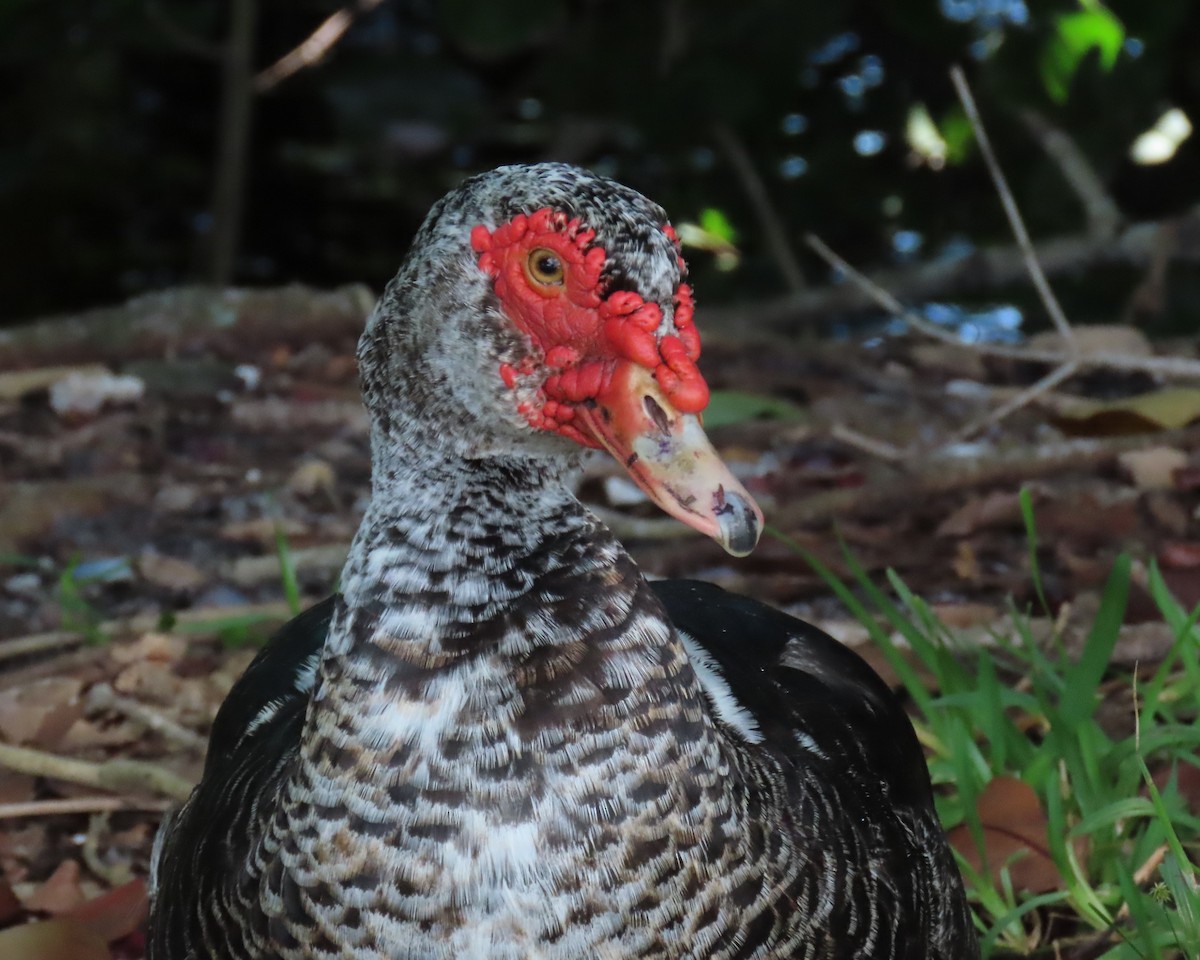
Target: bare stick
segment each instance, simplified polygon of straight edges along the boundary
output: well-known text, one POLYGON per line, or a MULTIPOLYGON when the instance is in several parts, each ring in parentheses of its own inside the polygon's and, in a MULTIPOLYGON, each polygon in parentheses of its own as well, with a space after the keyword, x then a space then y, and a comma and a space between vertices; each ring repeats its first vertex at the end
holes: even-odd
POLYGON ((129 811, 163 812, 175 805, 174 801, 126 796, 97 795, 81 797, 7 803, 0 804, 0 821, 34 817, 129 811))
POLYGON ((853 447, 860 449, 874 457, 893 463, 900 462, 907 458, 909 454, 909 449, 898 447, 887 441, 864 434, 844 424, 835 423, 829 432, 831 437, 853 447))
POLYGON ((99 683, 92 687, 88 695, 89 707, 98 710, 111 710, 121 714, 188 749, 203 752, 207 745, 207 739, 203 737, 136 699, 117 694, 108 683, 99 683))
POLYGON ((1073 331, 1042 270, 1031 240, 1013 196, 998 162, 962 69, 956 66, 951 69, 951 78, 971 125, 1015 238, 1023 256, 1028 273, 1067 349, 1073 354, 1076 348, 1073 331))
POLYGON ((258 73, 254 81, 256 92, 264 93, 301 70, 314 66, 322 60, 345 33, 358 15, 369 11, 379 5, 383 0, 360 0, 352 6, 344 7, 330 15, 302 42, 270 66, 258 73))
POLYGON ((97 763, 57 755, 29 748, 0 744, 0 765, 20 773, 61 779, 98 788, 124 792, 131 791, 143 791, 165 796, 182 801, 190 795, 193 784, 169 770, 149 763, 118 758, 97 763))
POLYGON ((1025 348, 986 343, 966 344, 956 334, 933 323, 906 307, 889 292, 844 260, 817 236, 811 233, 806 235, 806 244, 832 267, 841 272, 875 302, 894 316, 902 319, 915 329, 929 337, 961 348, 1006 358, 1060 364, 1067 358, 1061 352, 1029 350, 1025 348))
POLYGON ((954 435, 950 443, 960 442, 969 438, 985 428, 1003 420, 1013 413, 1029 404, 1078 372, 1079 364, 1075 359, 1069 359, 1036 382, 978 420, 969 424, 954 435))
POLYGON ((788 241, 785 229, 771 202, 764 183, 743 144, 731 128, 722 122, 713 126, 713 132, 738 176, 758 219, 770 252, 787 285, 794 294, 804 290, 806 285, 801 267, 788 241))
POLYGON ((841 272, 870 299, 893 315, 907 322, 917 331, 933 339, 981 354, 1023 361, 1062 365, 1074 359, 1081 369, 1104 368, 1143 372, 1178 378, 1200 378, 1200 361, 1179 357, 1149 357, 1103 352, 1083 353, 1075 357, 1066 352, 1029 349, 1025 347, 983 343, 966 344, 954 333, 930 322, 905 306, 892 294, 844 260, 817 236, 810 234, 805 237, 807 245, 833 267, 841 272))
POLYGON ((1028 108, 1020 113, 1021 119, 1049 157, 1054 161, 1065 181, 1082 203, 1087 220, 1089 236, 1099 239, 1108 239, 1114 234, 1121 220, 1120 212, 1088 158, 1068 134, 1052 124, 1039 112, 1028 108))

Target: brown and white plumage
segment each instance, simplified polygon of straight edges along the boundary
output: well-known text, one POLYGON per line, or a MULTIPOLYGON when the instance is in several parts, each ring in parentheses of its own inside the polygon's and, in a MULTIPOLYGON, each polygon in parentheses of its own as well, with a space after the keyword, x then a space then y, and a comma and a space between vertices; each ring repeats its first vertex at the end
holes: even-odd
POLYGON ((663 508, 741 553, 752 547, 762 517, 703 440, 696 413, 708 395, 698 376, 683 265, 663 210, 627 188, 563 164, 503 168, 468 181, 436 205, 360 341, 360 371, 372 422, 373 494, 342 575, 342 593, 289 624, 255 660, 218 715, 202 784, 159 836, 149 960, 300 958, 415 960, 635 958, 831 958, 969 960, 978 954, 961 884, 934 815, 928 777, 911 726, 891 693, 856 655, 791 617, 701 583, 647 584, 615 538, 575 498, 566 482, 580 444, 607 447, 663 508))

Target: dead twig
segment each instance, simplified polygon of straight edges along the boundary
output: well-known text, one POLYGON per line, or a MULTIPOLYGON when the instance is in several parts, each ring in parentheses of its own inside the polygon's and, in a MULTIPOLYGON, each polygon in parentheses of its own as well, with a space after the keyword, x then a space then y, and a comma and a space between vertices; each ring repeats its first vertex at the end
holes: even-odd
POLYGON ((769 251, 786 283, 794 294, 804 290, 806 285, 801 266, 788 240, 785 229, 767 192, 765 185, 745 147, 732 129, 724 123, 718 123, 713 126, 713 133, 738 177, 757 217, 769 251))
POLYGON ((1029 387, 1019 392, 1007 401, 984 416, 968 424, 953 435, 950 443, 962 442, 972 437, 986 428, 1000 422, 1016 411, 1025 407, 1077 373, 1079 368, 1079 363, 1075 358, 1071 358, 1051 371, 1029 387))
POLYGON ((1066 183, 1081 201, 1088 224, 1087 231, 1089 235, 1098 239, 1107 239, 1113 236, 1122 218, 1120 211, 1087 157, 1069 135, 1049 122, 1043 115, 1032 109, 1022 110, 1020 116, 1024 124, 1058 168, 1066 183))
POLYGON ((1200 442, 1200 425, 1149 434, 1071 440, 1009 450, 994 455, 962 457, 935 453, 922 458, 909 458, 904 471, 883 467, 862 486, 827 490, 778 507, 770 521, 783 531, 829 521, 831 518, 887 510, 898 504, 909 503, 969 488, 1012 485, 1073 470, 1090 469, 1112 462, 1123 452, 1173 444, 1187 449, 1200 442))
POLYGON ((99 711, 109 710, 119 713, 146 728, 188 749, 201 752, 207 748, 207 739, 164 715, 147 704, 133 698, 117 694, 109 684, 101 683, 93 686, 88 693, 88 709, 99 711))
MULTIPOLYGON (((960 442, 999 422, 1085 369, 1100 368, 1131 370, 1172 377, 1200 377, 1200 361, 1174 357, 1145 357, 1120 354, 1081 351, 1074 331, 1048 283, 1014 198, 1004 177, 961 69, 955 66, 950 75, 972 126, 1024 261, 1026 270, 1058 332, 1065 349, 1061 351, 1048 351, 991 344, 964 344, 959 338, 904 307, 897 298, 848 264, 817 237, 810 235, 806 238, 809 247, 858 286, 877 304, 926 336, 980 353, 1018 360, 1049 363, 1055 367, 1036 383, 1013 396, 1002 405, 958 431, 948 443, 960 442)), ((872 438, 864 438, 872 444, 879 443, 872 438)))
POLYGON ((115 792, 147 792, 182 801, 190 795, 193 784, 168 769, 145 762, 116 758, 100 762, 93 762, 61 756, 38 750, 0 743, 0 765, 19 773, 55 778, 115 792))
MULTIPOLYGON (((1041 239, 1034 249, 1046 276, 1073 274, 1111 265, 1145 268, 1160 253, 1162 229, 1169 223, 1178 225, 1178 238, 1168 252, 1172 262, 1200 263, 1200 207, 1191 207, 1175 217, 1132 224, 1105 241, 1080 232, 1041 239)), ((1023 253, 1013 244, 980 248, 961 258, 934 260, 880 270, 871 275, 872 282, 911 303, 981 291, 992 292, 1028 280, 1023 253)), ((746 328, 787 332, 825 316, 865 311, 874 301, 859 285, 834 284, 759 301, 704 308, 705 331, 744 336, 746 328)))
POLYGON ((255 91, 259 93, 268 91, 301 70, 312 67, 322 60, 347 31, 358 15, 370 11, 379 5, 383 0, 361 0, 353 5, 344 7, 329 16, 303 41, 270 66, 259 72, 254 80, 255 91))
POLYGON ((0 804, 0 821, 36 817, 131 811, 164 812, 176 805, 175 801, 131 796, 96 795, 81 797, 6 803, 0 804))
POLYGON ((844 424, 838 423, 833 425, 830 431, 830 437, 855 448, 862 450, 870 455, 889 462, 898 463, 904 461, 910 455, 907 449, 898 447, 884 440, 872 437, 862 433, 844 424))
POLYGON ((951 69, 951 78, 970 123, 1019 248, 1022 253, 1027 271, 1051 319, 1072 357, 1075 352, 1074 333, 1043 272, 1035 250, 1015 200, 993 150, 991 143, 962 69, 956 66, 951 69))
POLYGON ((92 812, 80 852, 83 862, 92 873, 111 887, 117 887, 133 879, 132 865, 128 859, 112 861, 106 858, 104 848, 111 832, 110 825, 110 811, 92 812))

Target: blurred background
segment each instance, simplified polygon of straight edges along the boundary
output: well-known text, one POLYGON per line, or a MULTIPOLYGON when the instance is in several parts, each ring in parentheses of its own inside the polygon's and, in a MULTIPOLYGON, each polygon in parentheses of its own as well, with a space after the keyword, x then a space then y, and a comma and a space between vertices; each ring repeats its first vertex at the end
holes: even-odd
MULTIPOLYGON (((138 293, 184 283, 275 285, 296 280, 322 287, 359 280, 381 290, 431 203, 462 176, 503 163, 551 158, 584 164, 644 191, 688 227, 689 257, 704 306, 793 297, 831 282, 830 271, 801 241, 810 230, 863 268, 954 262, 986 246, 1011 244, 1000 206, 948 77, 951 64, 963 64, 1033 235, 1104 242, 1128 223, 1169 219, 1200 202, 1200 138, 1190 132, 1200 107, 1200 6, 1195 0, 851 0, 820 4, 781 0, 357 0, 233 0, 203 4, 181 0, 0 0, 0 324, 117 302, 138 293), (1047 145, 1056 131, 1079 156, 1101 209, 1088 210, 1066 160, 1047 145)), ((954 307, 927 302, 927 315, 962 329, 964 337, 1010 337, 1033 301, 1025 281, 979 275, 957 284, 954 307)), ((1088 270, 1106 258, 1082 256, 1055 277, 1070 315, 1081 322, 1126 314, 1145 262, 1088 270)), ((1200 280, 1193 269, 1139 318, 1151 334, 1190 331, 1200 322, 1200 280)), ((821 311, 820 324, 857 329, 853 312, 821 311)))

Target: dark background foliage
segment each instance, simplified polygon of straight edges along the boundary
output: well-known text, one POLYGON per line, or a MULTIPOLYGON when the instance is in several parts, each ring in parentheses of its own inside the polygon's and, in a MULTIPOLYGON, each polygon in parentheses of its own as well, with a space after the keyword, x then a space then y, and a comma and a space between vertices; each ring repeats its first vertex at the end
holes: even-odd
MULTIPOLYGON (((245 284, 387 282, 430 203, 464 174, 507 162, 552 158, 585 164, 628 182, 663 203, 676 219, 730 225, 743 255, 737 270, 721 271, 706 252, 689 255, 706 303, 770 296, 787 288, 731 156, 740 149, 750 159, 793 246, 810 229, 860 265, 948 256, 968 245, 1007 242, 1007 229, 946 74, 951 63, 964 64, 1034 236, 1079 232, 1083 214, 1054 163, 1034 144, 1019 115, 1029 108, 1072 135, 1129 220, 1163 218, 1200 201, 1200 136, 1192 135, 1168 163, 1140 167, 1129 160, 1129 145, 1170 106, 1200 117, 1200 5, 1192 0, 1027 0, 846 0, 834 4, 786 0, 385 0, 348 6, 354 21, 321 62, 257 93, 244 82, 299 44, 340 6, 330 0, 247 0, 202 4, 179 0, 0 0, 0 229, 0 323, 110 302, 147 290, 194 280, 245 284), (227 65, 240 28, 245 48, 241 106, 249 109, 249 147, 231 166, 245 188, 219 199, 220 156, 235 143, 239 88, 227 65), (1089 13, 1118 25, 1118 44, 1108 62, 1101 42, 1067 50, 1062 19, 1089 13), (938 170, 905 137, 921 104, 946 144, 947 160, 938 170)), ((1079 319, 1109 316, 1137 278, 1117 271, 1066 288, 1079 319)), ((1164 330, 1196 325, 1200 292, 1194 280, 1171 287, 1177 301, 1161 320, 1164 330)), ((829 272, 813 256, 800 255, 808 283, 826 283, 829 272)))

